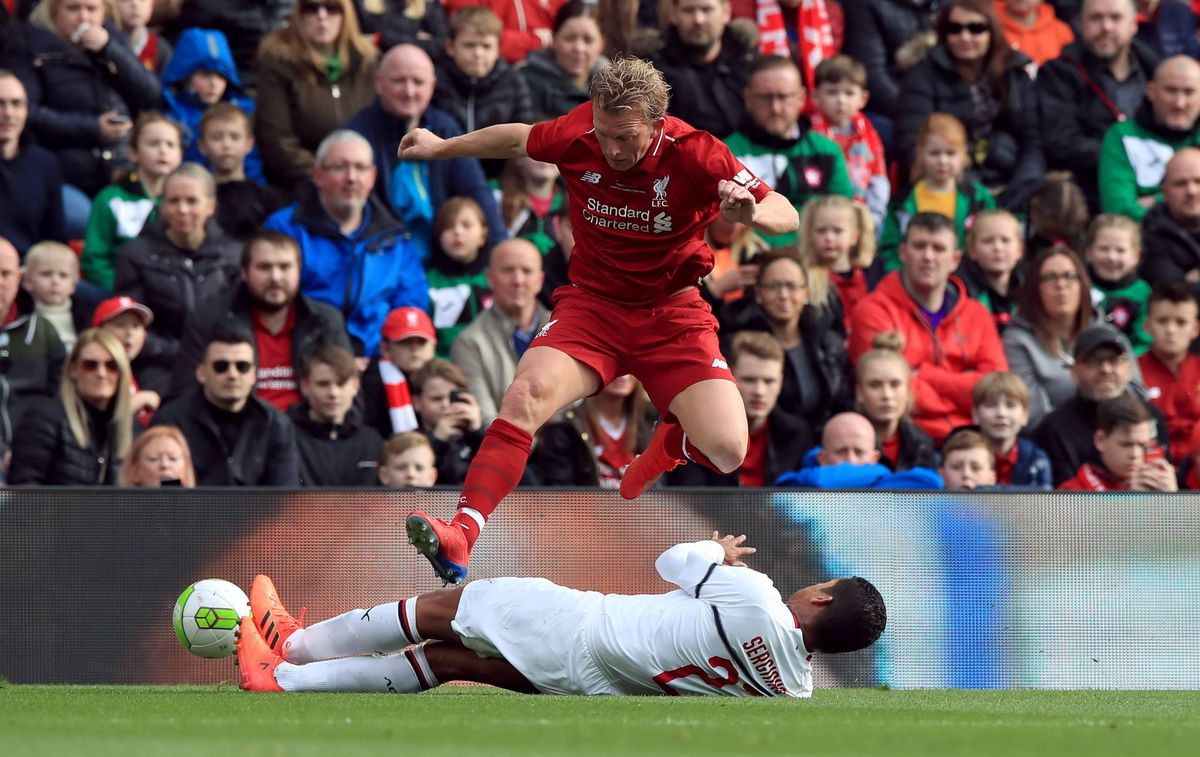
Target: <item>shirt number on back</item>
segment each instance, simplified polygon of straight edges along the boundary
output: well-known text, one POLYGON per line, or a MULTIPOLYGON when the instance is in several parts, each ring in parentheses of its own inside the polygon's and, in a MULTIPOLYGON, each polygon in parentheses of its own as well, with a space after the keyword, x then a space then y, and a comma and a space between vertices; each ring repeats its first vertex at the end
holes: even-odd
MULTIPOLYGON (((717 656, 708 659, 708 663, 713 669, 714 674, 723 671, 725 677, 718 677, 693 664, 689 664, 675 669, 661 672, 652 679, 667 695, 678 696, 679 692, 667 684, 677 679, 695 676, 705 683, 718 689, 738 684, 739 678, 736 667, 730 660, 717 656)), ((743 686, 744 690, 753 695, 760 695, 752 687, 743 686)))

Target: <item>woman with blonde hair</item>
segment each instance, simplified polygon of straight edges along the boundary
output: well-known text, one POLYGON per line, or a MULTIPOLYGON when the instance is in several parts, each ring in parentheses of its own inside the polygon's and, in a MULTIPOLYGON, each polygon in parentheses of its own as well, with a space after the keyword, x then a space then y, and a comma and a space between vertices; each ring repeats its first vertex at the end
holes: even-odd
POLYGON ((861 356, 856 365, 856 396, 857 408, 874 426, 882 455, 880 462, 897 472, 915 467, 937 469, 937 457, 932 439, 908 418, 914 401, 911 380, 912 371, 903 354, 905 343, 903 335, 898 332, 882 332, 874 337, 871 350, 861 356))
POLYGON ((26 412, 13 438, 9 480, 12 485, 29 484, 69 486, 111 485, 116 483, 122 462, 129 453, 135 431, 130 392, 131 369, 123 347, 114 335, 101 329, 89 329, 80 334, 63 369, 58 398, 39 400, 39 406, 26 412))
POLYGON ((157 426, 144 431, 133 444, 119 477, 120 486, 154 488, 172 484, 188 488, 196 487, 196 479, 189 447, 181 431, 176 426, 157 426))
POLYGON ((305 183, 312 173, 315 151, 324 138, 375 98, 373 78, 378 51, 369 39, 360 33, 357 12, 352 0, 296 0, 291 22, 263 38, 255 63, 259 79, 255 134, 267 177, 273 184, 289 189, 305 183))

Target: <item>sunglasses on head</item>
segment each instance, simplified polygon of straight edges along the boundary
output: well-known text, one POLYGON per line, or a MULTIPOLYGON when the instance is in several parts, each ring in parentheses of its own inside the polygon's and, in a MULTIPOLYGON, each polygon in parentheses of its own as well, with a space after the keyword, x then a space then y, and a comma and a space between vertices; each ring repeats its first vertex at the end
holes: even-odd
POLYGON ((86 372, 91 373, 95 373, 103 366, 108 373, 116 373, 118 370, 118 363, 114 360, 108 360, 102 361, 94 359, 84 359, 79 362, 81 368, 86 372))
POLYGON ((987 23, 981 22, 960 23, 956 22, 948 22, 946 25, 946 32, 947 36, 954 36, 962 33, 965 31, 975 36, 983 35, 991 30, 987 23))
POLYGON ((341 5, 333 3, 309 2, 305 2, 300 5, 301 13, 307 15, 317 15, 323 8, 328 15, 341 15, 343 11, 341 5))
POLYGON ((214 360, 211 364, 212 370, 218 375, 223 374, 229 371, 230 367, 236 368, 237 372, 243 375, 250 373, 254 366, 252 362, 241 360, 237 361, 221 360, 214 360))

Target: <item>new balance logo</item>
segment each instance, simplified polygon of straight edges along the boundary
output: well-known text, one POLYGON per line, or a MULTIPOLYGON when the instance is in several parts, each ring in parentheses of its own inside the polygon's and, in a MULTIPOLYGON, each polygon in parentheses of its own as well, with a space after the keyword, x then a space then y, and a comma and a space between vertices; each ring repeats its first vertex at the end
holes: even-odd
POLYGON ((601 174, 590 171, 586 171, 581 175, 581 180, 588 183, 599 184, 602 178, 601 174))
POLYGON ((748 189, 756 189, 761 183, 758 179, 751 174, 748 170, 743 168, 736 173, 732 180, 748 189))
POLYGON ((664 212, 659 212, 653 219, 654 229, 653 227, 654 233, 664 233, 672 231, 672 217, 664 212))
POLYGON ((711 367, 726 370, 728 370, 728 366, 726 361, 717 357, 713 362, 711 367))
POLYGON ((557 319, 555 319, 550 321, 542 327, 536 335, 535 338, 545 337, 552 326, 557 323, 557 319))

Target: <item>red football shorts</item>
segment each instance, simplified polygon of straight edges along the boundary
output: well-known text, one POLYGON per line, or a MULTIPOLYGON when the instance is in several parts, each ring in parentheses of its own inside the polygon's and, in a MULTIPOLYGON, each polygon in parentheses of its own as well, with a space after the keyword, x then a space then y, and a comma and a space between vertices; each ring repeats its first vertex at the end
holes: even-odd
POLYGON ((696 288, 689 288, 653 306, 631 306, 602 298, 568 284, 555 290, 553 311, 548 322, 531 343, 530 347, 552 347, 587 365, 599 375, 601 388, 627 372, 639 379, 656 408, 665 416, 674 397, 689 386, 707 379, 734 380, 725 359, 721 353, 717 335, 717 323, 708 304, 696 288))

